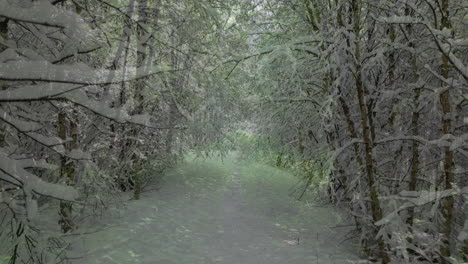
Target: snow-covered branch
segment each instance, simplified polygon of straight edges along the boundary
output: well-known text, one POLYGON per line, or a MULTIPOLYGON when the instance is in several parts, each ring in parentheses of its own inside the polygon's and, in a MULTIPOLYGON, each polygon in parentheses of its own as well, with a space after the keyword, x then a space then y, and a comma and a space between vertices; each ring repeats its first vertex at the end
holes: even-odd
POLYGON ((15 129, 19 132, 31 139, 37 143, 46 147, 61 155, 69 158, 75 160, 90 160, 90 155, 79 150, 66 151, 63 145, 68 141, 52 136, 45 136, 34 131, 40 128, 37 123, 21 121, 13 117, 4 111, 0 110, 0 119, 15 129))
POLYGON ((21 60, 4 63, 0 63, 0 81, 26 81, 49 82, 63 83, 72 84, 91 85, 118 84, 123 82, 135 80, 162 73, 172 71, 166 69, 163 67, 150 72, 146 71, 145 66, 143 70, 135 69, 137 73, 141 72, 141 75, 135 74, 133 76, 118 78, 114 80, 109 80, 108 76, 111 74, 115 74, 116 71, 111 71, 99 69, 95 69, 81 63, 62 65, 55 65, 47 61, 24 61, 21 60))
POLYGON ((452 189, 440 191, 422 191, 418 192, 414 191, 404 191, 400 192, 399 196, 380 197, 382 200, 387 199, 393 199, 406 201, 399 207, 394 211, 390 213, 375 223, 376 226, 380 226, 389 223, 393 219, 398 216, 399 212, 413 207, 422 206, 447 197, 451 196, 464 194, 468 194, 468 187, 464 187, 464 188, 460 190, 452 189))
POLYGON ((39 25, 63 28, 67 28, 85 25, 84 21, 77 14, 64 9, 60 9, 45 1, 38 1, 30 2, 30 7, 21 7, 18 5, 11 4, 9 0, 0 0, 0 17, 5 17, 11 20, 35 24, 39 25))
POLYGON ((437 139, 431 140, 426 139, 420 136, 407 136, 389 137, 378 140, 375 144, 380 144, 387 143, 395 141, 417 141, 423 144, 432 145, 440 147, 450 147, 450 150, 453 151, 459 148, 468 142, 468 134, 463 134, 459 136, 455 136, 451 134, 446 134, 441 136, 441 137, 437 139))
MULTIPOLYGON (((25 167, 31 167, 33 162, 34 161, 17 161, 10 158, 0 148, 0 180, 3 180, 23 188, 26 192, 29 190, 37 194, 63 200, 73 201, 78 198, 78 192, 74 188, 46 182, 35 175, 25 170, 25 167)), ((46 162, 40 162, 39 166, 42 167, 46 166, 46 162)))
MULTIPOLYGON (((417 24, 424 25, 428 29, 432 36, 438 48, 449 60, 454 68, 462 75, 465 80, 468 80, 468 67, 464 64, 460 58, 459 58, 453 53, 452 46, 450 43, 457 42, 456 40, 450 40, 450 34, 446 30, 442 31, 434 28, 431 24, 425 21, 408 16, 395 16, 391 17, 381 17, 376 20, 386 23, 393 24, 417 24), (442 42, 440 36, 441 36, 449 42, 446 44, 442 42)), ((464 43, 467 40, 463 39, 460 43, 464 43)))

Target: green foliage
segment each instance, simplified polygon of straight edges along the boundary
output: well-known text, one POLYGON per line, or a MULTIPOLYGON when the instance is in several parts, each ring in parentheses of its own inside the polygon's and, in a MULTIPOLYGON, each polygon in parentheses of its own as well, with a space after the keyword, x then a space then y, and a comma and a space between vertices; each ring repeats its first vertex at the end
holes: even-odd
POLYGON ((326 155, 319 155, 313 160, 298 160, 292 163, 289 168, 293 174, 300 179, 302 179, 304 184, 301 188, 295 192, 299 197, 303 195, 302 193, 304 189, 308 190, 312 190, 315 195, 320 195, 326 192, 327 188, 330 184, 330 178, 333 172, 333 164, 330 160, 326 155))
POLYGON ((142 182, 144 187, 150 185, 154 185, 159 186, 163 178, 165 172, 175 167, 178 163, 183 162, 182 158, 177 155, 174 154, 170 155, 166 155, 154 158, 144 163, 139 173, 141 173, 140 178, 141 176, 142 182))
POLYGON ((304 194, 304 190, 312 190, 316 194, 325 192, 329 184, 329 180, 330 176, 333 171, 333 166, 327 154, 318 154, 312 159, 306 159, 302 156, 295 153, 286 153, 283 149, 276 147, 271 141, 269 136, 259 135, 255 134, 251 135, 241 132, 230 135, 230 142, 234 142, 233 147, 237 152, 237 156, 240 161, 254 161, 289 171, 301 183, 295 185, 296 187, 289 191, 297 198, 301 198, 304 194))
POLYGON ((191 191, 204 193, 215 189, 224 184, 229 172, 226 168, 223 167, 219 160, 211 159, 213 160, 208 160, 197 158, 195 154, 188 155, 188 156, 182 164, 166 173, 164 179, 164 188, 169 188, 186 189, 187 191, 191 191))
POLYGON ((238 152, 238 158, 241 160, 246 160, 262 162, 271 163, 274 151, 269 143, 269 138, 265 136, 261 135, 249 135, 242 132, 238 132, 230 135, 231 140, 234 144, 234 148, 232 148, 238 152))
POLYGON ((295 199, 291 197, 288 197, 290 190, 296 180, 290 175, 282 171, 269 166, 256 164, 250 165, 245 164, 241 166, 240 172, 241 178, 241 183, 245 192, 245 196, 253 206, 266 215, 277 217, 282 215, 295 214, 297 213, 297 207, 295 199))

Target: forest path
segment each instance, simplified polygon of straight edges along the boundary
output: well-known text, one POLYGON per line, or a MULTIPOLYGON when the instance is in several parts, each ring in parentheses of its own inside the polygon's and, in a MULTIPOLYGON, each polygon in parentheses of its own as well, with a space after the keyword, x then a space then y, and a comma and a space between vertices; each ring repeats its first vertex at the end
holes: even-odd
POLYGON ((285 173, 271 167, 259 165, 251 166, 228 165, 214 162, 192 162, 168 174, 165 186, 160 191, 144 193, 142 200, 129 202, 129 206, 120 217, 103 220, 107 228, 99 232, 79 237, 72 251, 74 257, 79 257, 71 263, 104 264, 217 264, 282 264, 309 263, 313 264, 352 263, 359 260, 353 252, 354 248, 346 243, 341 244, 347 231, 342 228, 330 228, 340 223, 339 217, 331 208, 306 206, 301 202, 296 201, 287 195, 288 188, 294 183, 291 178, 285 177, 285 173), (289 245, 299 238, 299 244, 289 245))

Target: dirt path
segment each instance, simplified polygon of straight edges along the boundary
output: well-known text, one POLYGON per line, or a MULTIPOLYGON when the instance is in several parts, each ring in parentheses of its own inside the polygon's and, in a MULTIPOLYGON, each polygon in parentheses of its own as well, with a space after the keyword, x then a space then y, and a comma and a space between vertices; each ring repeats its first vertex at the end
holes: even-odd
POLYGON ((332 263, 351 263, 351 260, 356 259, 349 250, 343 247, 340 248, 337 244, 342 241, 338 234, 329 234, 326 236, 322 233, 330 228, 317 225, 312 232, 292 235, 273 227, 272 223, 272 219, 266 219, 250 208, 242 195, 242 188, 240 184, 239 173, 235 171, 232 176, 230 188, 224 193, 223 208, 223 225, 224 229, 221 236, 217 239, 214 248, 215 261, 219 263, 232 264, 272 264, 315 263, 319 264, 332 263), (310 235, 315 232, 315 237, 310 235))
POLYGON ((249 210, 248 206, 242 196, 240 181, 238 173, 234 173, 232 179, 231 185, 224 195, 222 215, 223 229, 222 233, 214 247, 215 261, 228 264, 241 263, 249 264, 250 263, 285 263, 282 256, 275 254, 276 247, 272 246, 273 237, 271 228, 266 228, 265 224, 260 220, 256 214, 249 210))
POLYGON ((273 240, 262 224, 257 218, 248 211, 241 193, 240 180, 237 173, 234 172, 230 188, 225 192, 223 202, 223 207, 220 213, 223 228, 220 232, 221 234, 214 245, 213 250, 215 261, 221 263, 277 263, 274 261, 277 256, 273 256, 269 243, 273 240))
MULTIPOLYGON (((358 259, 350 246, 338 245, 343 240, 345 232, 328 227, 334 224, 326 219, 332 214, 328 208, 309 209, 316 210, 317 220, 311 219, 308 230, 295 232, 281 228, 282 223, 276 223, 277 219, 260 213, 246 201, 245 189, 241 184, 239 172, 224 172, 228 180, 227 184, 213 181, 211 190, 201 190, 194 184, 184 189, 177 185, 161 189, 161 191, 145 193, 140 201, 132 201, 122 217, 103 220, 107 226, 105 230, 84 236, 76 237, 71 257, 75 257, 72 264, 114 264, 278 264, 305 264, 352 263, 358 259), (290 240, 292 244, 297 237, 301 238, 298 245, 289 245, 283 240, 290 240)), ((190 179, 205 178, 206 168, 201 167, 198 171, 191 171, 186 175, 192 175, 190 179)), ((202 179, 204 187, 208 179, 202 179)), ((222 173, 213 170, 211 174, 222 173)))

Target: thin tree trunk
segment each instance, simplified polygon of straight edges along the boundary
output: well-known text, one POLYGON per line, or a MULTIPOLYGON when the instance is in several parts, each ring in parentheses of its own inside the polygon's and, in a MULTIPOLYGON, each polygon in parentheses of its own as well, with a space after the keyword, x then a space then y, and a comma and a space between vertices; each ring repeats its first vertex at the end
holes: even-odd
MULTIPOLYGON (((395 84, 396 79, 395 78, 396 63, 397 63, 395 52, 394 44, 397 37, 397 33, 395 29, 395 25, 390 24, 388 33, 390 41, 392 45, 391 49, 388 55, 388 88, 393 91, 397 90, 396 89, 395 84)), ((403 125, 399 121, 399 117, 403 115, 397 106, 401 103, 397 97, 392 97, 392 104, 393 108, 391 109, 390 118, 386 121, 388 121, 388 129, 390 130, 390 134, 397 135, 400 127, 403 125)), ((401 159, 404 147, 405 146, 403 141, 398 148, 394 152, 393 164, 394 172, 394 176, 397 177, 401 171, 401 164, 403 163, 401 159)), ((391 188, 392 193, 395 193, 392 191, 399 191, 397 186, 391 188)), ((399 185, 398 178, 396 178, 394 183, 399 185)), ((375 138, 375 132, 373 135, 373 141, 375 138)))
MULTIPOLYGON (((61 227, 62 232, 66 233, 74 230, 74 225, 72 213, 73 210, 72 203, 67 201, 60 201, 59 217, 60 215, 59 223, 61 227)), ((65 180, 66 185, 73 186, 75 182, 75 170, 73 162, 69 158, 65 157, 61 157, 60 172, 60 177, 65 180)), ((69 132, 67 124, 67 118, 64 112, 60 112, 58 115, 57 125, 58 123, 58 136, 63 140, 68 140, 68 136, 69 132)), ((77 147, 77 141, 76 126, 74 122, 71 122, 70 130, 75 132, 72 136, 71 141, 65 144, 65 148, 69 151, 72 149, 77 147)))
MULTIPOLYGON (((357 139, 358 137, 356 130, 354 121, 352 120, 350 110, 346 102, 340 94, 339 98, 340 104, 344 114, 348 129, 352 139, 357 139)), ((354 143, 353 146, 355 157, 358 167, 358 171, 361 171, 363 167, 363 161, 359 151, 359 147, 358 143, 354 143)), ((343 183, 345 191, 345 195, 351 204, 351 197, 348 197, 347 192, 350 192, 346 177, 344 177, 344 181, 343 183)), ((361 229, 361 224, 358 217, 354 216, 356 228, 359 232, 361 229)), ((366 248, 369 246, 366 244, 362 244, 361 247, 366 248)), ((358 184, 358 190, 361 190, 360 184, 358 184)), ((359 175, 356 177, 360 177, 359 175)))
MULTIPOLYGON (((344 115, 348 130, 352 139, 357 139, 358 137, 355 124, 351 116, 351 112, 349 107, 343 97, 344 96, 339 86, 338 89, 340 94, 338 98, 344 115)), ((354 143, 353 146, 356 161, 358 167, 358 171, 361 171, 363 167, 363 161, 360 154, 359 147, 359 143, 354 143)), ((344 28, 343 18, 342 14, 343 8, 337 0, 336 5, 338 9, 337 12, 337 24, 340 29, 344 28)), ((345 175, 343 182, 344 187, 345 191, 345 197, 351 205, 352 199, 347 193, 352 191, 350 186, 348 185, 348 181, 345 175)), ((353 213, 353 217, 355 221, 356 229, 359 233, 361 230, 361 225, 359 218, 353 213)), ((367 240, 362 240, 361 248, 368 248, 367 240)), ((359 180, 358 183, 358 191, 361 191, 361 185, 359 180)), ((348 48, 350 48, 350 44, 349 40, 346 41, 348 48)), ((352 212, 355 207, 351 207, 352 212)), ((357 177, 361 177, 358 174, 357 177)))
MULTIPOLYGON (((420 163, 419 148, 419 142, 413 139, 411 148, 412 152, 411 159, 411 167, 409 184, 408 189, 410 191, 416 191, 417 187, 417 179, 419 168, 420 163)), ((420 87, 414 90, 413 105, 413 110, 411 120, 411 129, 413 137, 419 136, 419 99, 421 91, 420 87)), ((419 78, 419 74, 417 68, 417 59, 415 55, 412 55, 412 59, 413 83, 417 82, 419 78)), ((414 217, 414 209, 412 206, 408 211, 408 217, 406 222, 408 223, 410 227, 413 225, 414 217)), ((412 26, 411 24, 407 26, 407 29, 409 36, 412 36, 412 26)), ((412 40, 410 40, 409 47, 414 48, 414 44, 412 40)), ((409 15, 409 7, 406 10, 407 15, 409 15)))
POLYGON ((7 46, 4 45, 8 39, 8 25, 9 19, 5 18, 0 18, 0 53, 7 49, 7 46))
POLYGON ((165 151, 166 155, 170 156, 172 153, 172 149, 174 134, 174 130, 173 128, 175 124, 175 116, 177 112, 176 106, 175 103, 171 97, 171 99, 169 103, 169 108, 168 125, 168 129, 166 138, 165 143, 165 151))
MULTIPOLYGON (((463 204, 457 208, 459 213, 464 215, 463 219, 465 220, 463 221, 468 221, 468 195, 463 195, 463 196, 459 198, 463 200, 463 204)), ((462 126, 464 116, 463 109, 461 101, 456 107, 456 113, 457 111, 455 127, 456 126, 462 126)), ((464 261, 468 263, 468 239, 464 239, 466 240, 460 241, 460 252, 464 261)), ((459 187, 462 188, 468 186, 468 182, 464 181, 466 182, 461 183, 459 187)), ((465 223, 462 224, 465 225, 465 223)))
MULTIPOLYGON (((392 90, 394 88, 395 78, 395 52, 393 48, 393 46, 390 52, 389 51, 388 60, 388 66, 389 64, 388 73, 389 86, 392 90)), ((395 122, 397 113, 396 114, 396 109, 391 109, 391 112, 387 121, 388 125, 389 123, 389 128, 393 130, 395 126, 395 122)), ((389 25, 389 38, 391 43, 393 44, 396 38, 396 33, 394 27, 394 25, 389 25)), ((392 98, 392 106, 394 106, 398 103, 398 99, 394 98, 393 100, 392 98)))
MULTIPOLYGON (((79 137, 77 121, 78 114, 75 108, 73 111, 73 118, 76 120, 69 119, 63 110, 58 113, 57 122, 58 135, 62 140, 67 141, 64 145, 67 152, 71 151, 78 148, 78 135, 79 137)), ((59 208, 59 215, 60 217, 59 222, 62 232, 65 233, 73 231, 75 227, 73 220, 73 204, 68 201, 60 201, 59 208)), ((67 186, 75 186, 75 173, 76 171, 74 161, 68 158, 63 156, 60 159, 60 176, 64 181, 67 186)), ((82 9, 81 5, 74 1, 75 11, 78 15, 81 13, 82 9)))
MULTIPOLYGON (((137 0, 138 8, 138 17, 139 25, 137 25, 137 64, 138 74, 140 74, 141 68, 144 65, 147 54, 147 40, 145 38, 148 28, 146 27, 148 24, 148 9, 147 11, 148 0, 137 0)), ((135 81, 134 88, 134 99, 136 107, 135 108, 134 114, 142 114, 144 108, 143 104, 144 98, 143 92, 144 88, 144 79, 139 79, 135 81)), ((132 159, 134 162, 134 170, 133 174, 134 176, 134 199, 139 201, 141 193, 141 161, 134 156, 132 159)), ((134 131, 135 137, 139 132, 139 128, 135 128, 134 131)))
MULTIPOLYGON (((168 87, 171 91, 170 95, 170 99, 168 101, 169 107, 168 120, 167 124, 169 129, 168 129, 165 142, 165 151, 168 156, 171 155, 172 149, 174 129, 172 128, 175 123, 175 115, 178 113, 175 97, 180 90, 180 86, 182 82, 170 75, 170 82, 169 80, 170 87, 168 87)), ((171 50, 171 63, 173 69, 178 69, 178 60, 174 50, 171 50)), ((175 47, 177 46, 175 33, 173 30, 171 33, 172 37, 171 42, 172 40, 172 46, 175 47)))
MULTIPOLYGON (((352 139, 356 139, 358 138, 354 122, 351 117, 350 109, 349 108, 342 96, 339 97, 340 104, 344 114, 348 129, 350 133, 352 139)), ((358 143, 354 143, 353 146, 356 158, 359 168, 362 168, 363 164, 362 158, 361 157, 359 153, 359 147, 358 143)))
MULTIPOLYGON (((373 144, 369 124, 364 87, 362 80, 360 49, 360 8, 359 0, 352 0, 353 22, 353 27, 355 39, 355 84, 357 92, 360 112, 362 132, 365 146, 365 161, 368 186, 370 194, 372 215, 374 223, 382 219, 382 212, 378 195, 374 172, 373 144)), ((379 253, 383 264, 389 263, 390 259, 386 251, 386 246, 382 238, 378 238, 378 243, 379 253)))
MULTIPOLYGON (((122 67, 122 74, 125 79, 127 72, 130 43, 131 43, 132 27, 133 22, 131 19, 135 11, 135 0, 130 0, 127 6, 126 16, 123 21, 124 24, 122 30, 120 43, 113 62, 110 68, 117 68, 117 63, 121 53, 120 49, 124 49, 124 59, 122 67)), ((125 191, 130 184, 130 173, 128 167, 129 160, 131 159, 131 155, 128 155, 132 148, 134 144, 130 139, 125 140, 120 149, 119 158, 120 164, 116 181, 121 189, 125 191)), ((117 100, 113 102, 113 106, 124 106, 127 102, 126 91, 127 93, 127 83, 123 81, 121 84, 121 88, 119 96, 117 100)), ((125 133, 126 131, 125 127, 122 127, 120 133, 125 133)), ((113 130, 115 124, 111 124, 111 130, 113 130)))
MULTIPOLYGON (((411 168, 409 184, 408 189, 410 191, 416 191, 417 187, 417 178, 419 170, 420 161, 419 156, 419 142, 413 139, 411 149, 412 149, 411 162, 411 168)), ((419 102, 418 104, 420 93, 420 89, 416 89, 414 97, 414 105, 415 109, 413 111, 411 121, 411 128, 413 137, 419 136, 419 114, 418 110, 419 102)), ((407 223, 411 226, 413 225, 414 215, 414 209, 412 206, 408 211, 408 216, 407 223)))
MULTIPOLYGON (((151 57, 148 53, 148 50, 150 41, 153 37, 154 32, 150 32, 149 21, 150 17, 148 5, 148 0, 137 0, 138 8, 138 19, 139 23, 136 30, 137 36, 137 74, 140 76, 149 70, 148 66, 152 66, 151 57)), ((144 95, 145 79, 141 78, 136 80, 134 86, 134 97, 135 105, 134 114, 142 114, 144 111, 144 95)), ((134 192, 134 199, 139 200, 141 195, 142 181, 141 177, 142 161, 134 156, 132 158, 134 162, 134 181, 135 185, 134 192)), ((154 14, 154 23, 157 23, 159 12, 159 1, 156 4, 156 10, 154 14)), ((134 136, 137 136, 141 131, 136 127, 133 132, 134 136)))
MULTIPOLYGON (((5 43, 8 39, 8 22, 9 20, 5 18, 0 18, 0 53, 7 49, 7 46, 5 46, 1 43, 5 43)), ((0 147, 3 147, 5 144, 5 124, 2 123, 4 122, 0 122, 0 147)), ((5 89, 4 85, 0 82, 0 91, 5 89)))
MULTIPOLYGON (((413 140, 411 147, 411 167, 409 183, 408 188, 409 191, 417 191, 417 178, 419 174, 420 160, 420 153, 419 144, 420 144, 417 140, 413 140)), ((421 89, 416 87, 414 91, 413 104, 413 110, 411 118, 411 127, 412 135, 415 137, 419 136, 419 100, 421 89)), ((415 208, 411 206, 408 210, 408 217, 406 221, 409 231, 411 235, 406 239, 410 245, 413 241, 412 237, 414 220, 415 208)), ((416 57, 414 55, 412 59, 413 74, 415 83, 419 79, 419 75, 417 71, 416 57)), ((408 253, 415 254, 415 252, 413 249, 407 248, 408 253)), ((411 42, 409 45, 410 47, 414 46, 411 42)), ((412 30, 407 30, 410 32, 412 30)))
MULTIPOLYGON (((442 209, 441 211, 444 218, 442 229, 442 242, 441 249, 442 263, 450 263, 445 259, 451 255, 450 240, 452 229, 452 222, 454 214, 454 199, 452 195, 443 200, 442 205, 442 209)), ((453 169, 454 165, 454 160, 453 153, 448 145, 447 147, 443 147, 443 173, 445 185, 445 189, 452 189, 454 181, 454 173, 453 169)), ((444 134, 449 134, 452 132, 451 123, 451 110, 450 93, 448 89, 447 89, 441 93, 439 97, 442 111, 442 130, 444 134)), ((445 28, 450 30, 451 29, 449 17, 449 0, 441 0, 441 11, 442 15, 441 24, 441 31, 445 28)), ((449 78, 449 58, 444 54, 442 54, 441 76, 444 78, 449 78)), ((444 83, 441 84, 446 88, 444 83)))

